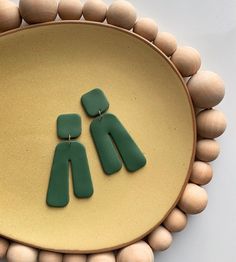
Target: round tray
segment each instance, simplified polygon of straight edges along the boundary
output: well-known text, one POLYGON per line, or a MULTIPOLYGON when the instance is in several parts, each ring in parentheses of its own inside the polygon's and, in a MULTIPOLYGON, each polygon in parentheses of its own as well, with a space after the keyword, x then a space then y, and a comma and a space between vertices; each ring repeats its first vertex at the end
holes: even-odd
POLYGON ((0 235, 33 246, 45 249, 71 253, 75 252, 90 253, 119 248, 144 237, 160 224, 176 204, 189 178, 189 171, 194 157, 196 136, 194 115, 191 101, 183 80, 168 58, 150 43, 137 35, 115 27, 102 24, 77 22, 63 22, 38 25, 9 32, 0 37, 1 58, 0 63, 0 127, 0 199, 0 235), (59 141, 56 135, 56 118, 63 113, 79 113, 82 119, 82 134, 78 140, 86 147, 95 194, 88 200, 74 198, 70 181, 70 202, 66 208, 51 208, 46 205, 46 196, 54 150, 59 141), (147 166, 134 173, 129 173, 124 168, 115 175, 107 176, 102 170, 89 130, 91 119, 87 117, 80 103, 81 95, 96 87, 102 88, 110 103, 109 111, 117 116, 143 151, 147 160, 147 166))

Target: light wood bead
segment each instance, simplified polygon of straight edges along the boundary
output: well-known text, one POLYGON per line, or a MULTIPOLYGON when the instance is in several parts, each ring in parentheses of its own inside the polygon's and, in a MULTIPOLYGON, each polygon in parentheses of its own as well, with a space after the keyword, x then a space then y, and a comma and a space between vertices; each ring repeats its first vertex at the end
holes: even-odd
POLYGON ((186 77, 194 75, 199 69, 201 65, 201 60, 199 52, 195 49, 191 47, 185 46, 183 47, 178 47, 174 53, 171 58, 171 60, 174 64, 183 77, 186 77))
POLYGON ((140 18, 135 24, 133 30, 136 34, 138 34, 143 37, 152 42, 153 41, 154 41, 157 35, 158 31, 158 27, 155 21, 149 18, 140 18))
POLYGON ((159 32, 157 35, 157 36, 154 41, 154 43, 166 56, 170 57, 176 51, 177 47, 177 42, 175 37, 171 34, 167 32, 159 32))
POLYGON ((151 246, 154 251, 163 251, 169 248, 173 240, 172 237, 171 233, 165 228, 162 226, 160 226, 150 234, 148 238, 148 242, 150 246, 151 246))
POLYGON ((89 255, 87 261, 88 262, 116 262, 115 256, 113 252, 110 252, 106 253, 97 254, 89 255))
POLYGON ((67 254, 65 254, 63 258, 63 262, 86 262, 87 260, 87 256, 85 255, 67 254))
POLYGON ((107 6, 105 2, 101 0, 87 0, 84 5, 83 8, 83 15, 85 19, 86 20, 99 22, 103 22, 106 18, 107 10, 107 6))
POLYGON ((39 262, 62 262, 63 260, 63 256, 62 254, 48 251, 40 251, 39 256, 39 262))
POLYGON ((221 102, 224 97, 225 93, 224 83, 223 81, 216 73, 208 71, 201 71, 196 74, 189 80, 187 85, 193 102, 196 107, 203 108, 211 108, 215 106, 221 102))
POLYGON ((217 141, 210 139, 202 139, 197 142, 196 155, 197 159, 198 159, 205 162, 210 162, 215 160, 219 155, 220 151, 220 147, 217 141))
POLYGON ((10 262, 37 262, 38 251, 36 249, 19 244, 15 243, 12 243, 9 248, 7 254, 7 261, 10 262))
POLYGON ((20 27, 22 21, 19 10, 18 6, 13 3, 13 2, 6 0, 0 0, 0 33, 4 32, 8 30, 14 29, 20 27))
POLYGON ((205 189, 204 189, 197 185, 190 183, 186 186, 186 187, 184 192, 180 200, 179 205, 179 206, 181 210, 188 214, 196 214, 200 213, 206 208, 208 201, 208 197, 206 192, 205 189))
POLYGON ((19 7, 21 15, 28 24, 33 24, 38 23, 49 22, 55 20, 57 13, 58 5, 56 0, 20 0, 19 7))
POLYGON ((199 161, 195 161, 193 165, 192 172, 190 177, 190 181, 196 184, 200 185, 204 185, 208 184, 211 180, 213 175, 213 171, 211 166, 210 164, 199 161))
POLYGON ((177 208, 174 208, 167 218, 165 220, 163 223, 167 230, 171 232, 179 232, 183 230, 186 227, 187 223, 187 216, 181 211, 177 208))
POLYGON ((137 14, 135 9, 132 4, 125 0, 118 0, 114 2, 113 2, 108 9, 107 14, 107 22, 110 24, 130 30, 134 25, 136 21, 137 17, 137 14))
POLYGON ((0 237, 0 259, 4 257, 5 257, 6 254, 9 246, 9 242, 5 239, 0 237))
POLYGON ((117 256, 117 262, 154 262, 154 255, 152 250, 149 245, 145 242, 144 241, 140 241, 136 243, 126 247, 120 250, 117 256))
POLYGON ((83 7, 81 2, 79 1, 81 0, 60 0, 58 7, 58 11, 59 17, 63 20, 78 20, 80 19, 82 15, 82 11, 83 7))
POLYGON ((225 115, 220 111, 213 109, 208 109, 210 110, 205 110, 200 112, 197 116, 196 121, 197 119, 197 127, 198 135, 202 137, 203 138, 212 138, 210 139, 216 138, 220 136, 224 133, 225 130, 227 125, 225 115))

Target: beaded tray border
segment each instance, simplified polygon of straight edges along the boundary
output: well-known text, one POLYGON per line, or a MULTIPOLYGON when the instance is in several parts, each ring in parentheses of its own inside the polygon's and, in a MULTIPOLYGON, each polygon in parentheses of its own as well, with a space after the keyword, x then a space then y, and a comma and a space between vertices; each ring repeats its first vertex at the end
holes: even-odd
POLYGON ((16 243, 11 243, 6 239, 0 237, 0 258, 6 255, 9 261, 18 261, 17 258, 21 257, 23 261, 47 261, 54 259, 53 261, 93 261, 115 261, 124 262, 129 260, 149 262, 154 261, 153 251, 162 251, 167 249, 171 245, 172 239, 171 233, 178 232, 184 229, 187 223, 187 214, 196 214, 202 212, 205 208, 207 204, 207 193, 201 186, 208 184, 211 179, 213 174, 212 169, 209 163, 218 157, 220 150, 219 145, 214 139, 222 135, 226 128, 226 120, 224 114, 213 107, 220 103, 224 96, 224 83, 218 75, 209 71, 199 71, 201 64, 201 59, 198 51, 190 47, 185 47, 178 46, 174 36, 166 32, 158 32, 158 28, 155 22, 148 18, 137 18, 136 12, 134 8, 129 2, 122 0, 118 0, 113 3, 107 8, 106 4, 101 0, 87 0, 83 7, 79 1, 67 0, 61 0, 58 6, 56 1, 40 1, 20 0, 20 9, 11 2, 3 0, 0 4, 0 36, 16 31, 21 26, 22 18, 29 24, 50 23, 55 20, 57 13, 64 20, 78 20, 73 22, 78 22, 83 13, 84 20, 92 21, 93 24, 102 23, 106 20, 109 25, 138 35, 150 42, 153 46, 157 47, 165 56, 169 57, 176 70, 185 82, 190 94, 195 109, 198 138, 196 149, 195 160, 189 182, 186 186, 178 203, 165 220, 162 225, 155 229, 144 241, 140 241, 124 248, 114 253, 113 252, 89 255, 78 255, 62 254, 49 251, 42 251, 16 243))

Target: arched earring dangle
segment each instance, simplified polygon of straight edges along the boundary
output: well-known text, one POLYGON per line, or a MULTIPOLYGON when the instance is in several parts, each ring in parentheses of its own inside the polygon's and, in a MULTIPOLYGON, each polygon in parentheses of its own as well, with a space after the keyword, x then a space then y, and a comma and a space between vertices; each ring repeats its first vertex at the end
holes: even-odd
POLYGON ((120 157, 123 161, 126 168, 129 172, 134 172, 138 170, 146 165, 146 158, 132 138, 122 124, 115 115, 106 112, 109 107, 109 103, 105 95, 102 90, 96 88, 87 93, 82 96, 81 101, 82 105, 88 116, 96 118, 91 122, 90 131, 102 166, 104 171, 107 175, 111 175, 119 171, 122 167, 122 163, 120 157))
POLYGON ((71 140, 80 136, 81 132, 81 119, 79 115, 75 114, 67 114, 61 115, 57 118, 57 133, 58 137, 67 141, 62 142, 57 145, 55 150, 48 188, 47 196, 46 201, 48 206, 55 207, 63 207, 67 205, 69 201, 69 163, 71 163, 72 178, 73 184, 73 189, 74 193, 77 198, 90 198, 93 194, 93 186, 88 163, 85 147, 81 143, 71 140))

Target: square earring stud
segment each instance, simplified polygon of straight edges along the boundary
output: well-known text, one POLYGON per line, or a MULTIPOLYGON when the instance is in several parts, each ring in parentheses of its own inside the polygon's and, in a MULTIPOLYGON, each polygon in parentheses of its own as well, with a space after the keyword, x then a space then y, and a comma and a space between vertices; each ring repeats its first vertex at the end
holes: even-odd
POLYGON ((83 107, 87 114, 91 117, 95 117, 107 111, 109 107, 109 103, 105 95, 101 89, 96 88, 83 95, 81 98, 81 102, 83 107))
POLYGON ((64 139, 72 138, 73 139, 79 137, 81 134, 81 117, 77 114, 62 114, 64 115, 60 115, 57 119, 57 134, 59 138, 64 139))

